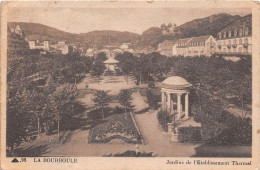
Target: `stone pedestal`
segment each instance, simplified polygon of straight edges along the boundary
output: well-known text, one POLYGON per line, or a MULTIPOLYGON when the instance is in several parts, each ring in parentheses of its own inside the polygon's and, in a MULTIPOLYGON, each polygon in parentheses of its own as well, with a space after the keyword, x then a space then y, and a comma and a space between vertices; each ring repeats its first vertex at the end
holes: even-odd
POLYGON ((172 135, 170 139, 171 142, 177 142, 178 140, 178 134, 172 134, 172 135))
POLYGON ((167 124, 168 126, 168 133, 173 133, 173 123, 169 123, 167 124))

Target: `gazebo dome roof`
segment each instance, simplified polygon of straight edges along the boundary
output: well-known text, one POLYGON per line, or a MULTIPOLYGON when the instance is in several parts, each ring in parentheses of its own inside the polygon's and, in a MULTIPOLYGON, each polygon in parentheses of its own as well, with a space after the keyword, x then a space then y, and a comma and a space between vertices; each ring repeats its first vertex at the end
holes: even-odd
POLYGON ((162 87, 167 88, 182 88, 191 87, 192 85, 187 81, 183 78, 178 76, 171 76, 173 77, 169 77, 164 80, 161 84, 162 87))
POLYGON ((115 58, 110 58, 106 60, 102 63, 107 64, 114 64, 119 63, 119 61, 114 59, 115 58))

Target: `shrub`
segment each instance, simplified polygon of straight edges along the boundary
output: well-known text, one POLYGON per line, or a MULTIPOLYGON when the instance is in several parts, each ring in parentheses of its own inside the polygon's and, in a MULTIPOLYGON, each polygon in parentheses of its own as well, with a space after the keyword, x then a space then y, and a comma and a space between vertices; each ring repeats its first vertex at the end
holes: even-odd
POLYGON ((163 131, 167 132, 168 131, 168 127, 167 122, 168 124, 169 120, 168 112, 165 110, 160 109, 157 114, 158 121, 161 126, 163 130, 163 131))
POLYGON ((184 142, 193 143, 201 142, 202 141, 201 128, 202 127, 182 127, 178 128, 178 141, 182 143, 184 142))
POLYGON ((150 88, 155 88, 155 85, 153 81, 149 83, 148 86, 150 88))
POLYGON ((146 95, 149 107, 153 109, 157 109, 158 107, 158 101, 156 95, 154 95, 152 91, 149 89, 148 88, 146 95))

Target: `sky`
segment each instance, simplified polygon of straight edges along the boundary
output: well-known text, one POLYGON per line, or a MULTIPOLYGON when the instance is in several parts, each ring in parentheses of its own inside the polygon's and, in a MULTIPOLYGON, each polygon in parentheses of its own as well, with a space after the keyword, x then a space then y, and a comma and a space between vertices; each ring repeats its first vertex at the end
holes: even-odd
POLYGON ((230 8, 215 8, 211 9, 199 8, 190 8, 189 10, 185 10, 176 8, 153 8, 155 9, 147 8, 94 8, 90 9, 82 8, 35 8, 16 8, 18 7, 8 10, 8 22, 25 22, 38 23, 53 27, 63 31, 74 33, 84 33, 96 30, 106 30, 127 31, 136 33, 140 34, 147 29, 151 27, 160 27, 161 24, 166 23, 173 23, 180 25, 186 22, 190 21, 194 19, 206 17, 214 14, 223 13, 227 13, 231 15, 237 15, 244 16, 251 13, 250 9, 245 8, 241 9, 237 8, 232 9, 230 8))

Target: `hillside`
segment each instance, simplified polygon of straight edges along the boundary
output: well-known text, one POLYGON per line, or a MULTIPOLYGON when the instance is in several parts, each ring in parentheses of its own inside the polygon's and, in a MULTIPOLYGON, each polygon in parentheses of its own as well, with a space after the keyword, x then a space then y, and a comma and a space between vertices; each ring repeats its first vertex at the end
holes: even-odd
POLYGON ((193 20, 176 27, 176 32, 179 33, 174 36, 166 36, 162 34, 162 29, 157 27, 152 27, 146 30, 140 35, 135 33, 106 30, 100 31, 92 31, 87 33, 75 34, 70 33, 66 32, 47 26, 41 24, 31 23, 27 23, 21 22, 17 23, 13 22, 7 24, 10 26, 14 26, 20 24, 21 29, 25 31, 25 36, 30 39, 37 40, 43 40, 48 39, 52 44, 61 41, 65 40, 70 43, 76 43, 80 42, 90 46, 94 44, 95 46, 100 49, 107 45, 119 47, 123 43, 128 42, 132 44, 134 49, 154 48, 156 49, 159 43, 163 42, 165 40, 172 40, 180 38, 184 38, 196 36, 208 35, 212 35, 215 37, 218 32, 225 28, 230 24, 240 19, 241 17, 237 15, 235 16, 223 13, 218 14, 203 18, 193 20))
POLYGON ((138 44, 139 38, 140 35, 136 34, 137 33, 126 32, 114 31, 108 30, 104 30, 102 31, 93 31, 86 33, 84 33, 80 34, 80 38, 81 37, 85 40, 83 41, 88 41, 95 45, 97 48, 101 48, 107 45, 110 45, 119 46, 123 43, 131 43, 134 47, 138 44))
POLYGON ((159 43, 163 42, 165 40, 173 40, 181 38, 185 38, 190 37, 208 35, 212 35, 216 38, 217 33, 228 26, 228 25, 233 23, 233 22, 238 20, 242 17, 235 15, 237 16, 234 16, 227 14, 220 13, 220 14, 213 15, 208 17, 197 19, 185 23, 181 25, 176 27, 176 32, 177 32, 176 36, 164 36, 162 33, 162 29, 157 27, 154 27, 150 28, 143 32, 140 38, 140 48, 144 48, 150 46, 151 46, 155 48, 157 47, 159 43))
POLYGON ((26 37, 29 39, 42 41, 43 40, 48 40, 52 43, 55 43, 59 41, 63 41, 65 40, 72 43, 77 41, 80 40, 76 33, 74 34, 58 30, 58 29, 47 26, 42 24, 34 23, 16 22, 9 22, 7 26, 14 27, 19 24, 21 29, 24 31, 26 37))
POLYGON ((209 17, 197 19, 191 21, 177 27, 177 31, 180 31, 181 33, 180 38, 185 38, 195 36, 210 35, 214 35, 212 36, 216 37, 217 33, 226 27, 233 22, 241 18, 241 17, 237 15, 235 16, 223 13, 219 13, 221 14, 213 15, 209 16, 209 17))
POLYGON ((21 28, 25 33, 25 35, 28 39, 35 40, 43 41, 44 40, 48 40, 53 44, 58 42, 59 41, 66 41, 69 43, 73 43, 84 42, 87 44, 95 44, 96 47, 101 48, 106 45, 109 45, 109 36, 110 38, 110 42, 113 44, 118 46, 125 42, 129 42, 135 45, 137 44, 139 39, 139 35, 134 33, 129 32, 111 31, 94 31, 86 33, 78 34, 74 34, 66 32, 41 24, 36 23, 14 22, 9 22, 7 26, 14 27, 19 24, 21 28))

